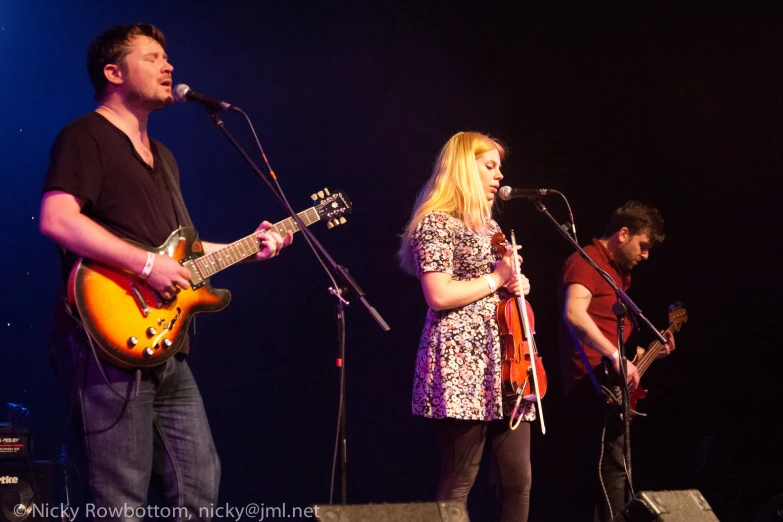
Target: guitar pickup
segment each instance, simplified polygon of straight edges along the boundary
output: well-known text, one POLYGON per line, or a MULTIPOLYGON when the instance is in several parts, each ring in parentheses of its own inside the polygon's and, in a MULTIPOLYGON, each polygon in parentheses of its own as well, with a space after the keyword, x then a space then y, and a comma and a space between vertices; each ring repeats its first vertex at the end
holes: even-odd
POLYGON ((192 289, 196 290, 205 284, 205 280, 200 273, 195 262, 193 258, 186 258, 180 261, 182 266, 189 270, 190 274, 190 281, 192 289))

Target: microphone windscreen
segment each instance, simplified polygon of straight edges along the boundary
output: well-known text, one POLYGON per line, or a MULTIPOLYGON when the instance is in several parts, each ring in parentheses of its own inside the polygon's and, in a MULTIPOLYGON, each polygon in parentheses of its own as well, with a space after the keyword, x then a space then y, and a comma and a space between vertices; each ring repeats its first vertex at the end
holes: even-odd
POLYGON ((510 186, 503 186, 499 188, 498 194, 499 198, 503 200, 510 200, 511 198, 511 190, 512 190, 510 186))
POLYGON ((187 95, 191 90, 189 86, 185 84, 177 84, 173 91, 173 96, 176 101, 183 102, 187 102, 187 95))

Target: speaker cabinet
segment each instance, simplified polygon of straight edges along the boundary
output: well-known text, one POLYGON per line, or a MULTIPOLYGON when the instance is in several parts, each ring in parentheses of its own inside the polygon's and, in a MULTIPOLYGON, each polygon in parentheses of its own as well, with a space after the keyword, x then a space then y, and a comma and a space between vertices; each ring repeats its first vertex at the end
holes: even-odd
POLYGON ((322 522, 469 522, 467 511, 464 504, 456 502, 434 502, 432 503, 385 504, 349 505, 320 505, 314 506, 316 519, 322 522))
POLYGON ((46 512, 51 504, 51 461, 29 461, 25 459, 10 461, 0 461, 0 522, 15 522, 44 520, 51 522, 46 512))
POLYGON ((767 503, 761 511, 753 521, 754 522, 779 522, 783 521, 783 493, 775 497, 767 503))
POLYGON ((669 522, 719 522, 710 506, 698 490, 672 490, 668 491, 644 491, 637 493, 631 501, 623 508, 622 512, 613 518, 612 522, 654 522, 662 521, 669 522))

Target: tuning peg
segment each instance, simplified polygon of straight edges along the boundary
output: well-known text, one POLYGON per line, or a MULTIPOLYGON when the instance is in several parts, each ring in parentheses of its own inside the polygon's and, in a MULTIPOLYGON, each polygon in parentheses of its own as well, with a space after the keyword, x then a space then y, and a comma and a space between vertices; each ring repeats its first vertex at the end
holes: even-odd
POLYGON ((340 224, 339 220, 335 218, 335 219, 332 220, 332 223, 335 225, 333 226, 338 226, 340 224))
POLYGON ((319 197, 319 198, 323 199, 325 196, 324 197, 324 192, 322 191, 318 191, 318 193, 317 193, 319 197))
POLYGON ((330 193, 328 189, 326 188, 325 187, 323 192, 328 196, 330 195, 330 193))
POLYGON ((339 220, 340 224, 345 224, 346 222, 346 218, 344 217, 340 217, 339 220))
POLYGON ((327 224, 327 228, 330 229, 334 227, 334 224, 330 221, 328 221, 327 224))
POLYGON ((311 194, 311 198, 314 202, 317 201, 318 197, 317 198, 316 194, 311 194))

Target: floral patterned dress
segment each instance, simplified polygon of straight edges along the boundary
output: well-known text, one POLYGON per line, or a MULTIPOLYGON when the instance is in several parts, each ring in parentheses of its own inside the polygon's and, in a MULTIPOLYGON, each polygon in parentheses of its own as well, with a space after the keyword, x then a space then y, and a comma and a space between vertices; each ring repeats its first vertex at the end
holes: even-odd
MULTIPOLYGON (((496 307, 501 298, 509 297, 504 288, 463 307, 440 311, 428 310, 418 350, 413 387, 412 408, 414 414, 432 418, 450 418, 487 421, 501 419, 513 409, 514 400, 504 400, 501 389, 502 377, 502 357, 498 324, 496 318, 496 307)), ((491 237, 501 229, 493 219, 482 233, 473 232, 460 220, 442 212, 431 212, 425 216, 412 235, 410 243, 417 269, 417 276, 434 271, 450 274, 455 281, 465 281, 481 277, 492 272, 499 261, 491 246, 491 237)), ((525 422, 535 420, 535 409, 532 403, 524 403, 519 412, 525 422)))

